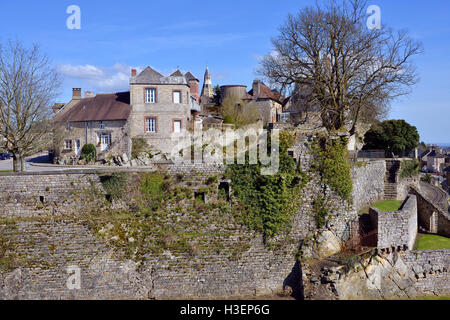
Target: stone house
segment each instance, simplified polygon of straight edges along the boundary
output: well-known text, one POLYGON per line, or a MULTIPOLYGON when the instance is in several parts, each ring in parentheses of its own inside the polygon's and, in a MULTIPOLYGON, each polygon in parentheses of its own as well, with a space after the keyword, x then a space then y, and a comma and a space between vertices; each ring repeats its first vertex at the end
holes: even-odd
POLYGON ((312 90, 310 86, 304 85, 296 85, 291 95, 283 101, 283 112, 281 115, 281 122, 288 123, 298 126, 300 125, 304 130, 314 130, 322 127, 322 121, 320 113, 320 107, 311 103, 312 97, 312 90))
POLYGON ((55 130, 54 161, 60 163, 72 163, 78 160, 82 147, 86 144, 94 144, 97 149, 97 160, 106 159, 113 156, 119 156, 130 159, 133 138, 143 138, 155 150, 170 154, 175 141, 172 141, 172 136, 182 135, 190 127, 200 112, 198 88, 199 81, 189 72, 183 75, 178 69, 169 76, 165 76, 147 66, 141 73, 137 74, 136 70, 132 68, 130 82, 130 91, 126 92, 95 95, 87 91, 84 98, 81 97, 81 89, 73 88, 73 97, 68 103, 55 109, 56 113, 53 120, 55 130))
POLYGON ((259 113, 259 120, 262 120, 264 125, 272 124, 278 122, 283 111, 282 108, 282 98, 279 92, 272 90, 268 87, 261 81, 259 79, 255 79, 252 85, 252 89, 248 92, 246 101, 249 101, 249 104, 254 104, 258 107, 259 113))
POLYGON ((190 74, 184 75, 178 70, 173 73, 169 76, 164 76, 150 67, 146 67, 138 76, 133 68, 132 72, 132 76, 130 80, 130 102, 132 106, 132 111, 130 117, 130 133, 133 138, 144 138, 149 145, 165 153, 170 154, 173 146, 172 136, 182 135, 193 121, 198 110, 195 110, 196 100, 198 96, 198 80, 190 74))
POLYGON ((54 162, 62 164, 72 163, 77 160, 80 155, 82 147, 86 144, 92 144, 97 147, 97 159, 104 159, 110 156, 115 155, 130 154, 131 146, 131 141, 129 133, 129 125, 128 120, 131 113, 130 96, 129 92, 125 92, 108 94, 100 94, 93 96, 88 92, 85 98, 81 98, 81 89, 75 88, 73 91, 73 99, 61 109, 55 116, 53 120, 54 124, 54 162))
POLYGON ((259 80, 255 79, 253 82, 252 88, 248 93, 246 90, 248 86, 242 85, 224 85, 220 87, 221 97, 221 102, 227 98, 233 98, 248 102, 248 107, 255 105, 258 111, 258 116, 255 122, 262 121, 263 125, 269 125, 277 122, 280 120, 280 116, 282 112, 282 107, 281 96, 276 90, 272 90, 259 80))

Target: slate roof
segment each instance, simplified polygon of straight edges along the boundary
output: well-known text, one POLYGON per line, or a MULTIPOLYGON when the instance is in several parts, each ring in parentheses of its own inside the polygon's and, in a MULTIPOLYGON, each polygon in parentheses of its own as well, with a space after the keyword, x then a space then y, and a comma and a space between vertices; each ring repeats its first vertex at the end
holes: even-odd
POLYGON ((69 122, 90 121, 127 120, 131 112, 130 99, 130 92, 119 92, 121 93, 102 94, 98 94, 94 97, 86 98, 82 99, 69 110, 60 117, 56 117, 55 121, 69 122))
MULTIPOLYGON (((281 96, 278 92, 277 93, 274 89, 273 91, 264 84, 265 83, 260 82, 260 93, 258 99, 270 99, 282 104, 281 100, 280 102, 281 96)), ((253 96, 253 89, 252 89, 247 93, 251 96, 253 96)))
POLYGON ((130 78, 130 84, 167 84, 184 85, 188 85, 188 81, 192 79, 199 80, 188 71, 184 76, 180 70, 177 70, 170 75, 169 76, 165 76, 150 67, 146 67, 142 72, 135 77, 130 78))
POLYGON ((171 74, 170 77, 183 77, 183 75, 180 70, 177 70, 171 74))
POLYGON ((187 80, 187 81, 194 80, 199 81, 199 79, 198 79, 189 71, 184 75, 187 80))

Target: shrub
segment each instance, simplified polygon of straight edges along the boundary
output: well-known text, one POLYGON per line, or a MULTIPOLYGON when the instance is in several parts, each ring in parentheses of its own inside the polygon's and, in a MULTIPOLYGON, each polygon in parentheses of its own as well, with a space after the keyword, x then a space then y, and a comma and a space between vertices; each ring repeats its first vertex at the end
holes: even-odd
POLYGON ((131 153, 132 159, 136 159, 140 153, 144 152, 145 151, 149 148, 149 146, 147 142, 144 138, 132 138, 132 149, 131 153))
POLYGON ((406 160, 408 161, 404 161, 401 163, 400 174, 400 178, 404 179, 405 178, 413 177, 418 175, 420 170, 420 165, 419 161, 415 160, 406 160))
POLYGON ((87 163, 94 161, 96 157, 97 153, 96 147, 92 144, 85 144, 82 149, 81 152, 81 159, 85 159, 87 163))
POLYGON ((106 175, 100 176, 100 180, 107 194, 111 199, 112 200, 116 200, 122 198, 125 192, 126 187, 127 183, 127 179, 126 174, 122 172, 123 173, 114 173, 110 175, 106 175))
POLYGON ((426 174, 421 177, 421 181, 429 183, 432 183, 432 176, 428 173, 426 174))

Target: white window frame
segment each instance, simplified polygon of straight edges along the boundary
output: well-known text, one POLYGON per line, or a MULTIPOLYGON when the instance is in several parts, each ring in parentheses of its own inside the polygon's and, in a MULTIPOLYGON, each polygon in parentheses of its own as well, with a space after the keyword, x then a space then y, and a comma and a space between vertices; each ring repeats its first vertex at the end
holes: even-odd
POLYGON ((109 134, 101 134, 100 137, 100 141, 101 151, 106 151, 108 150, 110 145, 111 145, 111 135, 109 134), (107 143, 105 144, 103 143, 104 137, 107 138, 107 143))
POLYGON ((72 150, 73 144, 72 145, 72 140, 70 139, 65 139, 64 142, 64 150, 72 150), (68 146, 69 144, 69 148, 68 146))
POLYGON ((173 122, 173 132, 176 133, 181 133, 182 129, 182 120, 180 119, 174 119, 173 122), (175 128, 176 128, 175 123, 177 123, 178 122, 180 124, 179 129, 179 131, 176 131, 175 128))
POLYGON ((173 97, 173 103, 177 104, 181 104, 182 102, 181 95, 181 91, 175 90, 177 91, 173 91, 172 93, 173 97), (178 98, 178 102, 175 98, 177 94, 178 98))
POLYGON ((156 92, 157 92, 156 88, 145 88, 145 103, 156 103, 157 99, 156 98, 156 92))
POLYGON ((145 132, 148 133, 156 133, 157 131, 157 125, 158 120, 157 117, 146 117, 145 120, 145 132))

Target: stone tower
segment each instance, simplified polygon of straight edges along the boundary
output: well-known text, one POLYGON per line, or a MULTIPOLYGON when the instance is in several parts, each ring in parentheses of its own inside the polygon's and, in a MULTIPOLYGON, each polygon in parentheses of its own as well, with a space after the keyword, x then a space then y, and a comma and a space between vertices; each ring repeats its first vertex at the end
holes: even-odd
POLYGON ((201 94, 202 99, 203 97, 207 98, 205 100, 212 98, 214 94, 213 91, 210 73, 209 72, 208 66, 206 66, 206 70, 204 76, 204 81, 201 94))

